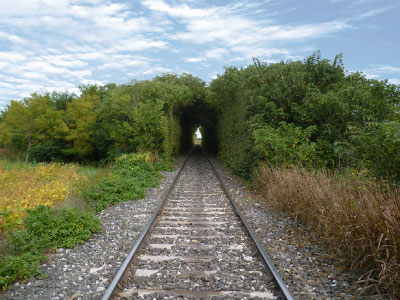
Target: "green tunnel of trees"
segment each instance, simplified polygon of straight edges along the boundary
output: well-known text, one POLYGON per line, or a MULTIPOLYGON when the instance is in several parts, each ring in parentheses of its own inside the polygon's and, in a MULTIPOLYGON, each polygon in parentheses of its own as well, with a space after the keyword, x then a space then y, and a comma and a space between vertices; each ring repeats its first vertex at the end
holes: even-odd
POLYGON ((134 81, 123 85, 110 84, 103 86, 82 86, 80 96, 67 93, 57 93, 41 95, 34 94, 22 101, 12 101, 0 115, 0 150, 4 155, 35 161, 111 161, 122 153, 147 151, 166 157, 178 155, 191 147, 195 130, 201 126, 203 145, 210 151, 218 152, 219 156, 234 172, 249 179, 260 162, 281 165, 299 165, 311 168, 343 169, 348 167, 366 171, 373 175, 398 181, 400 177, 400 120, 399 115, 400 89, 398 85, 366 78, 361 73, 346 73, 340 54, 332 61, 323 58, 317 52, 301 61, 291 61, 269 64, 257 61, 245 68, 227 67, 225 72, 209 84, 190 74, 175 75, 167 74, 143 81, 134 81))
POLYGON ((80 87, 81 93, 80 97, 66 92, 40 95, 35 93, 21 101, 12 101, 0 115, 0 148, 3 153, 14 158, 35 161, 72 161, 87 162, 110 161, 123 153, 148 151, 163 157, 171 157, 184 152, 191 148, 195 131, 200 127, 204 136, 203 141, 209 150, 214 152, 217 147, 215 133, 216 113, 206 102, 206 86, 205 82, 189 74, 176 75, 166 74, 147 81, 133 81, 124 85, 109 84, 102 86, 89 85, 80 87))
POLYGON ((120 201, 142 198, 146 188, 152 185, 155 168, 149 161, 158 163, 186 152, 192 147, 196 129, 201 128, 203 146, 209 152, 214 152, 235 173, 260 185, 268 183, 266 191, 276 187, 275 196, 288 199, 277 203, 285 207, 333 246, 341 245, 339 252, 350 265, 360 266, 368 277, 367 283, 380 283, 386 292, 398 295, 399 291, 399 206, 398 198, 387 183, 398 187, 400 180, 400 86, 384 81, 369 79, 359 73, 349 73, 345 71, 340 54, 331 61, 323 58, 317 52, 303 60, 267 64, 256 60, 245 68, 229 67, 208 85, 200 79, 190 74, 165 74, 149 80, 135 81, 120 85, 82 86, 80 96, 64 92, 40 95, 35 93, 21 101, 12 101, 0 115, 0 159, 4 158, 37 162, 45 161, 72 162, 101 164, 111 162, 123 176, 111 176, 95 184, 87 194, 98 210, 120 201), (262 171, 268 169, 281 176, 274 181, 263 180, 262 171), (304 178, 308 175, 311 192, 301 179, 293 186, 292 178, 304 178), (375 197, 380 189, 376 182, 382 183, 384 198, 375 197), (295 175, 284 177, 293 170, 295 175), (142 161, 126 157, 139 157, 142 161), (348 182, 351 187, 344 192, 348 182), (337 198, 333 188, 338 188, 337 198), (354 180, 353 174, 362 180, 354 180), (318 207, 318 193, 321 201, 318 207))

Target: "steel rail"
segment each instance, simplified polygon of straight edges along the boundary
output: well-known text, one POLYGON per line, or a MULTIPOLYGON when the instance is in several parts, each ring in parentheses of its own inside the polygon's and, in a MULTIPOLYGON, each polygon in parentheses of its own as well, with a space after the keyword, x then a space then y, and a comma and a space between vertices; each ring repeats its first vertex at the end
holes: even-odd
MULTIPOLYGON (((102 300, 109 300, 113 297, 122 278, 125 276, 129 266, 151 228, 154 222, 164 205, 170 193, 174 187, 193 149, 186 157, 172 183, 168 189, 164 194, 162 199, 159 205, 147 223, 144 229, 135 243, 130 252, 118 271, 103 297, 102 300)), ((256 246, 264 262, 276 281, 279 288, 287 300, 294 300, 294 298, 276 269, 271 260, 263 248, 262 245, 249 225, 241 211, 233 199, 230 193, 218 172, 216 170, 208 155, 201 146, 200 146, 213 170, 224 192, 227 196, 235 212, 240 218, 242 222, 256 246)))
POLYGON ((288 288, 286 284, 281 277, 278 272, 273 263, 264 249, 261 243, 258 239, 239 208, 233 199, 230 193, 218 172, 217 172, 208 155, 206 151, 205 152, 202 146, 201 147, 206 156, 208 161, 217 177, 222 188, 224 192, 227 196, 232 206, 237 214, 240 218, 243 224, 247 230, 251 238, 255 244, 264 261, 274 278, 278 286, 287 300, 295 300, 288 288))
POLYGON ((136 253, 143 242, 154 222, 156 218, 160 212, 166 201, 170 193, 174 187, 190 155, 193 150, 192 149, 185 159, 182 165, 169 188, 164 194, 162 199, 159 205, 147 223, 144 229, 136 241, 134 245, 115 276, 113 280, 107 289, 105 294, 103 295, 102 300, 108 300, 112 298, 114 294, 117 289, 118 285, 121 280, 126 274, 129 268, 128 268, 132 261, 136 253))

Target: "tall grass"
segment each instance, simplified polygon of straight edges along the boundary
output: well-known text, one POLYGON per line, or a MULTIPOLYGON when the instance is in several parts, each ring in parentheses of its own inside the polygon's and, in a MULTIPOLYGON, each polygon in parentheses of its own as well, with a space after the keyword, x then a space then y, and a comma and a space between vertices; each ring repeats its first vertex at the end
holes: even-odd
POLYGON ((281 168, 262 165, 257 176, 257 183, 262 193, 278 208, 287 212, 313 230, 316 234, 328 247, 331 252, 341 258, 342 263, 359 270, 364 274, 360 279, 365 288, 390 295, 392 299, 400 299, 400 192, 394 188, 369 179, 363 179, 353 175, 332 176, 322 171, 311 171, 299 168, 281 168))

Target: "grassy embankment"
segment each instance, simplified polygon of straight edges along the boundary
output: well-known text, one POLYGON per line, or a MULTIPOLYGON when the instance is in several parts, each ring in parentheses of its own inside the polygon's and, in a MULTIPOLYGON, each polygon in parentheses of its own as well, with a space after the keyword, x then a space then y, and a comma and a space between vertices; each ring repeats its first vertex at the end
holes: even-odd
POLYGON ((159 170, 171 169, 171 163, 167 163, 147 153, 142 154, 130 154, 119 157, 111 169, 79 166, 75 164, 42 163, 38 164, 30 164, 0 160, 0 288, 4 290, 8 285, 17 280, 25 280, 33 276, 40 275, 39 264, 46 259, 46 253, 61 247, 73 248, 77 243, 82 243, 90 237, 93 232, 100 230, 100 221, 94 215, 94 211, 99 211, 118 202, 138 199, 144 197, 148 186, 156 186, 160 177, 159 170))
POLYGON ((365 274, 359 279, 367 287, 388 293, 394 299, 400 299, 400 192, 391 186, 380 183, 373 179, 350 174, 333 175, 322 171, 311 171, 295 167, 287 168, 269 167, 265 165, 260 168, 257 180, 260 190, 275 207, 287 212, 311 229, 329 248, 330 252, 340 259, 343 264, 361 270, 365 274))

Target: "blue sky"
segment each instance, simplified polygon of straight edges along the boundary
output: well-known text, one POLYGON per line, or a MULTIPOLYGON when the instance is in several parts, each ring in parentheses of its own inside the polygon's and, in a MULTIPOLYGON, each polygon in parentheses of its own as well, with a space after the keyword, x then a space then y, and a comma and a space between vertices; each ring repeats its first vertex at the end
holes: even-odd
POLYGON ((148 79, 166 72, 180 73, 185 72, 191 73, 208 82, 223 72, 223 66, 244 67, 251 63, 254 56, 265 62, 302 59, 319 49, 324 58, 333 59, 337 53, 343 52, 345 67, 349 72, 360 71, 370 78, 379 79, 388 79, 391 83, 400 84, 400 0, 268 0, 234 1, 221 0, 207 1, 188 1, 144 0, 140 1, 76 0, 0 0, 0 111, 11 100, 26 97, 32 93, 59 90, 77 91, 77 85, 90 83, 103 84, 113 82, 120 84, 135 79, 148 79))

